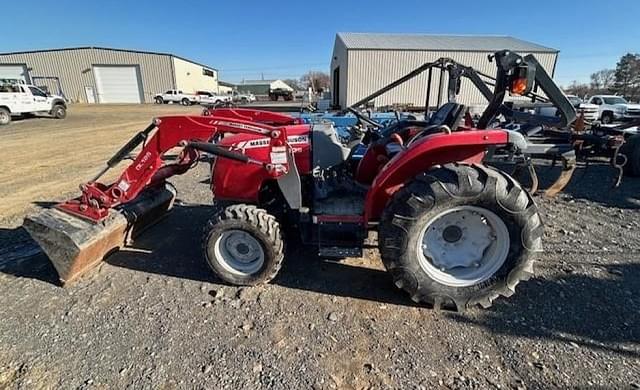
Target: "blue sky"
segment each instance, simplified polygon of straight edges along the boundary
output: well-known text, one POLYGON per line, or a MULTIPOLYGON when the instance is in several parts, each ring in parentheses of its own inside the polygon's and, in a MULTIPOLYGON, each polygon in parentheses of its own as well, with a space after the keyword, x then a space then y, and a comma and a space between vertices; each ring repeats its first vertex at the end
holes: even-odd
POLYGON ((26 18, 5 17, 0 25, 0 52, 78 46, 102 46, 168 52, 207 64, 220 70, 221 79, 231 81, 255 78, 278 78, 297 77, 311 69, 327 71, 336 32, 388 32, 405 33, 510 35, 561 50, 555 79, 564 86, 573 80, 588 81, 590 73, 603 68, 613 68, 618 58, 626 52, 640 52, 640 0, 596 1, 531 0, 507 1, 375 1, 361 2, 342 0, 299 1, 161 1, 81 1, 59 0, 54 1, 4 2, 2 15, 18 15, 26 18))

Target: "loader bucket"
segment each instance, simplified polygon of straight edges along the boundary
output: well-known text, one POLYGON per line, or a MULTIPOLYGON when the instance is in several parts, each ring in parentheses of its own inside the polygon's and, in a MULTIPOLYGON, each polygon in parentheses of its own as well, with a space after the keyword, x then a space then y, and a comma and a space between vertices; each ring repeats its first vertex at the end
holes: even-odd
POLYGON ((154 224, 172 208, 176 193, 174 188, 168 184, 161 188, 145 190, 136 199, 117 209, 110 210, 108 217, 99 223, 83 219, 57 209, 47 209, 25 218, 23 226, 43 250, 55 267, 62 285, 73 281, 94 267, 112 253, 128 244, 148 227, 154 224))

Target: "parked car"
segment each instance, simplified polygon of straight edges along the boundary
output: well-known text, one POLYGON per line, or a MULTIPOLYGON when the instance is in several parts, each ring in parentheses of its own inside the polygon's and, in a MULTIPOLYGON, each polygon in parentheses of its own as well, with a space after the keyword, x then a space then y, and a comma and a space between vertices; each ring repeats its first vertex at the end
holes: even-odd
POLYGON ((245 103, 250 103, 256 101, 256 96, 251 93, 240 93, 237 91, 233 91, 231 97, 232 95, 232 99, 234 102, 245 103))
POLYGON ((304 90, 296 90, 293 95, 295 100, 303 100, 308 96, 309 92, 304 90))
POLYGON ((198 103, 199 99, 196 95, 192 94, 187 94, 180 90, 171 89, 166 91, 165 93, 159 94, 154 95, 154 100, 156 104, 168 104, 169 102, 178 103, 187 106, 198 103))
POLYGON ((37 87, 33 85, 17 83, 0 83, 0 125, 5 125, 11 122, 12 116, 23 115, 33 115, 37 113, 45 113, 50 115, 57 119, 62 119, 66 117, 66 112, 67 106, 65 100, 60 96, 48 94, 37 87))
POLYGON ((599 107, 598 114, 599 118, 603 124, 609 124, 615 121, 619 121, 640 119, 640 104, 631 104, 621 96, 611 95, 596 95, 589 98, 589 103, 597 105, 599 107))
POLYGON ((195 92, 198 99, 198 103, 202 105, 218 105, 224 103, 231 102, 232 98, 231 95, 216 94, 210 91, 204 90, 200 90, 195 92))

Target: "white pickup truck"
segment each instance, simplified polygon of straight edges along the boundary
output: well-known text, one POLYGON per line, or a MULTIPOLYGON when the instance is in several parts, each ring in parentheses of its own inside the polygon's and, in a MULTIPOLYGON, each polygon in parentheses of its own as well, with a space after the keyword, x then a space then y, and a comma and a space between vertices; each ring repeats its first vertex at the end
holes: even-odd
MULTIPOLYGON (((582 99, 577 96, 573 95, 566 95, 567 98, 574 107, 578 115, 584 115, 584 119, 589 122, 593 122, 599 119, 598 116, 598 106, 593 104, 584 103, 582 99)), ((559 114, 557 108, 551 105, 539 107, 536 110, 539 115, 550 116, 555 116, 559 114)))
POLYGON ((168 104, 169 102, 178 103, 187 106, 199 103, 199 97, 193 94, 187 94, 180 90, 171 89, 173 90, 168 90, 164 93, 154 95, 154 100, 156 104, 168 104))
POLYGON ((195 92, 198 99, 198 103, 202 105, 217 105, 233 101, 231 95, 224 95, 216 94, 210 91, 200 90, 195 92))
POLYGON ((67 106, 65 100, 61 96, 49 95, 36 86, 25 84, 12 82, 8 83, 0 83, 0 125, 5 125, 11 122, 12 116, 25 115, 32 115, 38 113, 45 113, 50 115, 57 119, 62 119, 66 117, 66 112, 67 106))
POLYGON ((256 96, 251 93, 238 93, 240 92, 234 90, 232 93, 232 98, 234 102, 236 102, 244 104, 251 103, 256 101, 256 96))
POLYGON ((599 114, 599 118, 603 124, 609 124, 615 121, 619 121, 640 119, 640 104, 633 104, 626 101, 623 97, 614 95, 596 95, 589 98, 589 103, 597 105, 599 108, 598 112, 599 114))

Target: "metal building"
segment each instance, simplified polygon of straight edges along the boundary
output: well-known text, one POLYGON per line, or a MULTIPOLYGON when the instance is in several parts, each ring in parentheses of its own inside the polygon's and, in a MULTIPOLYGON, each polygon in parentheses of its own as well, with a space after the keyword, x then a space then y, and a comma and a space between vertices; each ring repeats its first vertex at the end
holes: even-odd
MULTIPOLYGON (((332 100, 335 106, 346 107, 405 75, 425 63, 436 60, 441 57, 447 57, 490 75, 496 75, 495 64, 489 62, 487 56, 500 50, 509 49, 521 54, 534 54, 548 73, 553 76, 559 51, 533 43, 506 36, 451 36, 408 34, 337 33, 331 63, 332 100)), ((424 107, 426 98, 427 72, 375 99, 374 103, 377 107, 397 104, 424 107)), ((471 106, 483 106, 487 103, 480 93, 475 90, 469 80, 463 80, 458 102, 471 106)), ((433 76, 430 106, 437 106, 440 72, 434 72, 433 76)), ((446 88, 446 75, 442 84, 446 88)), ((444 90, 440 95, 447 98, 444 90)))
POLYGON ((96 103, 146 103, 153 102, 153 95, 169 89, 178 89, 190 94, 198 89, 218 91, 218 71, 214 68, 171 54, 97 47, 79 47, 72 48, 4 53, 0 53, 0 78, 20 79, 47 89, 52 93, 63 93, 66 98, 73 102, 96 103))

